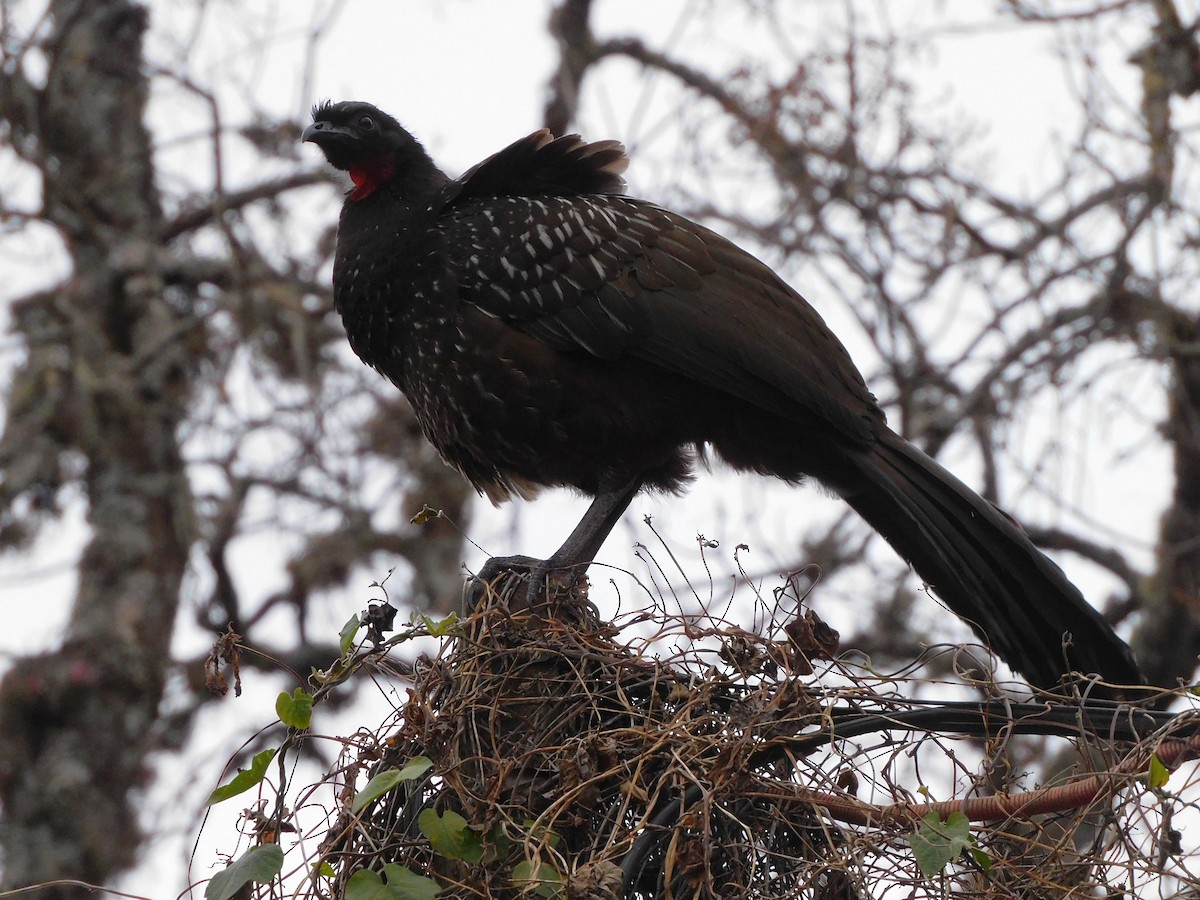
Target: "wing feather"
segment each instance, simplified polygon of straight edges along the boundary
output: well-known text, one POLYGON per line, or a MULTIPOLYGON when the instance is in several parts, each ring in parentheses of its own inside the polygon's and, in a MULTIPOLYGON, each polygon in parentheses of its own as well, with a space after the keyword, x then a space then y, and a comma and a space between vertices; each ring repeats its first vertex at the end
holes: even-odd
POLYGON ((460 299, 565 353, 583 353, 609 361, 631 355, 788 418, 815 414, 837 427, 847 438, 868 443, 873 440, 872 423, 884 417, 849 356, 816 311, 765 265, 715 233, 647 203, 617 196, 509 198, 460 203, 444 212, 441 222, 448 247, 474 248, 454 263, 460 299))

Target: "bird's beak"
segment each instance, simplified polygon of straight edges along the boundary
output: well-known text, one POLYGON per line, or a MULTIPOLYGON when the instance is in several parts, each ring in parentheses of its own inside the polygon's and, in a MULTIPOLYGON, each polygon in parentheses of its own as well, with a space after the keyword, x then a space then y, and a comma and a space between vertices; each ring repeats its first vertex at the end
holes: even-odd
POLYGON ((349 128, 336 125, 327 121, 316 121, 305 128, 301 136, 301 142, 311 142, 319 147, 331 165, 339 169, 349 169, 355 160, 361 153, 361 136, 349 128))
POLYGON ((302 133, 301 142, 312 142, 323 148, 340 143, 357 143, 360 139, 360 135, 347 127, 339 126, 326 121, 316 121, 306 127, 302 133))
POLYGON ((301 142, 312 142, 321 144, 321 135, 330 134, 335 130, 328 122, 314 122, 306 127, 302 133, 301 142))

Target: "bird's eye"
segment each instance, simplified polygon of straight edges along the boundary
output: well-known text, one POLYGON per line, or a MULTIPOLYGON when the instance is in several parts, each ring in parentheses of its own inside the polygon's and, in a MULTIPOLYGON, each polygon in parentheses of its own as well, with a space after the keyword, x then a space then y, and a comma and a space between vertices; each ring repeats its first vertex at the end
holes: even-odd
POLYGON ((358 120, 357 125, 361 130, 368 131, 374 131, 376 128, 376 124, 372 117, 368 115, 363 115, 358 120))

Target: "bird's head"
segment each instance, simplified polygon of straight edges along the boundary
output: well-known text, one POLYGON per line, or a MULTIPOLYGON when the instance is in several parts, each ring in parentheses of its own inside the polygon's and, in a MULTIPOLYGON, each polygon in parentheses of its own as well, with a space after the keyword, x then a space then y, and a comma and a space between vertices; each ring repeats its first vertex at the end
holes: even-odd
POLYGON ((364 200, 382 185, 395 183, 402 188, 409 186, 415 189, 439 185, 446 180, 418 141, 393 118, 369 103, 357 101, 326 102, 313 107, 313 121, 303 132, 301 141, 317 144, 332 167, 349 172, 355 186, 349 197, 354 200, 364 200))

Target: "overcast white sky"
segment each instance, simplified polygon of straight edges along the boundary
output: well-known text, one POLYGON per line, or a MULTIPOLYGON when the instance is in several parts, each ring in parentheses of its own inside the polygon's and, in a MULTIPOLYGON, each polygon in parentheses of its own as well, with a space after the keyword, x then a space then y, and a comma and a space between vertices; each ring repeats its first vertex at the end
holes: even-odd
MULTIPOLYGON (((390 111, 422 139, 444 168, 455 174, 514 139, 540 126, 545 84, 553 62, 544 2, 348 0, 319 47, 310 79, 303 70, 308 2, 205 3, 209 20, 193 50, 201 74, 225 84, 226 119, 235 118, 245 91, 262 107, 303 118, 310 104, 321 98, 369 100, 390 111), (260 53, 261 34, 292 33, 260 53)), ((990 0, 951 4, 913 1, 886 5, 890 15, 939 24, 952 6, 964 27, 931 43, 917 78, 930 104, 973 116, 986 131, 992 166, 1015 191, 1035 188, 1047 173, 1058 135, 1072 132, 1076 108, 1055 55, 1051 32, 978 29, 969 23, 989 16, 990 0)), ((676 549, 690 546, 697 530, 721 539, 727 568, 734 543, 751 543, 750 570, 767 571, 786 560, 812 509, 840 507, 811 490, 786 491, 755 478, 703 478, 686 499, 638 499, 605 552, 607 560, 633 567, 628 549, 634 540, 652 540, 640 519, 649 512, 676 549)), ((233 748, 229 735, 247 735, 251 723, 268 724, 275 687, 271 685, 240 702, 214 705, 196 732, 208 747, 191 749, 187 774, 171 764, 147 800, 167 838, 147 863, 123 883, 125 890, 155 898, 174 896, 183 886, 182 862, 190 852, 199 806, 233 748)), ((10 624, 19 610, 29 614, 20 627, 0 633, 0 653, 26 653, 55 641, 73 584, 71 566, 83 534, 78 519, 52 531, 34 557, 0 560, 0 608, 10 624)), ((599 31, 634 32, 659 45, 669 36, 711 57, 739 54, 767 39, 759 29, 740 30, 733 18, 722 30, 700 34, 689 15, 695 0, 601 0, 597 7, 599 31)), ((639 80, 606 77, 595 85, 583 124, 588 138, 619 137, 633 152, 631 191, 657 201, 658 171, 639 167, 637 147, 653 139, 667 114, 639 80)), ((585 503, 559 494, 546 497, 520 511, 517 537, 510 531, 511 513, 483 513, 471 533, 492 554, 549 552, 574 524, 585 503)), ((1075 499, 1147 553, 1166 483, 1164 478, 1109 478, 1102 496, 1091 478, 1075 499)), ((0 244, 6 291, 14 291, 45 277, 49 244, 0 244)), ((180 3, 152 3, 157 26, 151 45, 160 59, 170 61, 187 31, 180 3)), ((157 96, 151 112, 160 140, 169 138, 195 115, 175 90, 157 96)), ((229 822, 224 816, 206 828, 192 876, 202 878, 216 848, 229 848, 229 822)), ((203 168, 185 142, 164 153, 169 178, 205 180, 203 168)), ((1110 450, 1080 446, 1073 453, 1085 471, 1116 466, 1110 450)), ((349 586, 347 604, 329 614, 338 624, 360 606, 366 583, 349 586)), ((862 342, 850 318, 827 315, 851 349, 862 342)), ((256 570, 260 551, 247 545, 241 563, 244 572, 256 570)), ((255 179, 254 160, 246 157, 233 171, 247 182, 255 179)), ((1138 472, 1161 465, 1161 455, 1138 456, 1138 472)), ((1111 77, 1133 80, 1133 67, 1115 65, 1111 77)), ((833 304, 805 290, 810 301, 825 313, 833 304)), ((841 16, 841 4, 829 3, 829 16, 841 16)), ((1116 61, 1126 49, 1118 44, 1109 49, 1116 61)), ((332 221, 335 207, 314 213, 332 221)))

